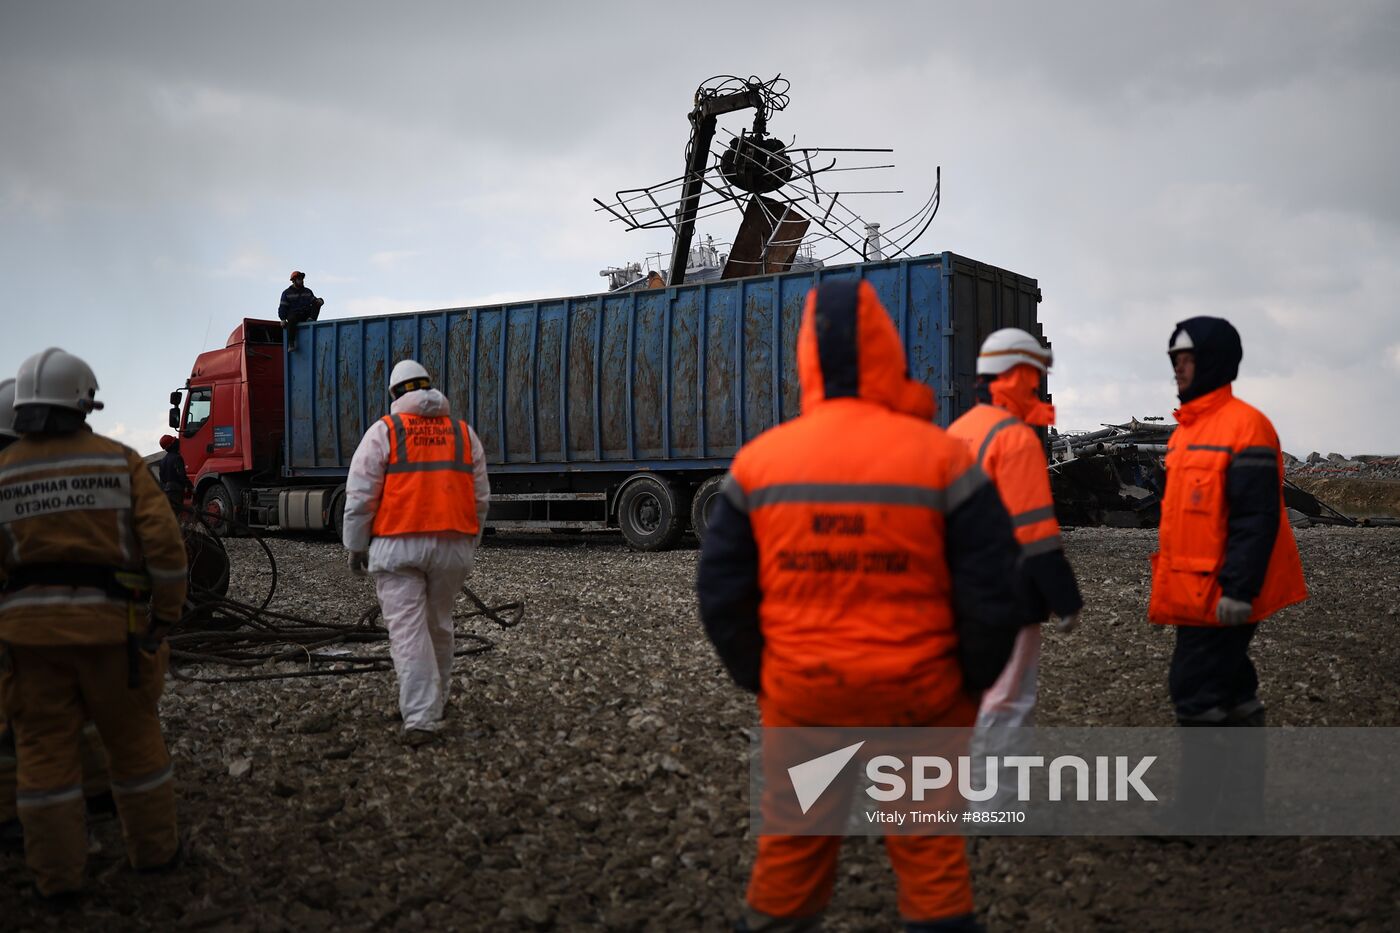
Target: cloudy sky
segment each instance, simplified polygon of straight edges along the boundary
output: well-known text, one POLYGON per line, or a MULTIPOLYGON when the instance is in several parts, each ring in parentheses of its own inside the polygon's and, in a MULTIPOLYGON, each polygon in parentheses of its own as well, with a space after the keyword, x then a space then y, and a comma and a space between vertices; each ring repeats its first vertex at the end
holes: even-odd
MULTIPOLYGON (((196 352, 221 345, 242 316, 271 316, 290 269, 304 269, 331 317, 598 292, 600 269, 670 248, 665 234, 625 233, 592 211, 591 197, 680 174, 693 88, 711 74, 783 75, 792 81, 792 104, 769 128, 809 146, 892 145, 898 166, 879 182, 909 195, 865 199, 862 212, 887 224, 913 213, 943 166, 944 206, 917 251, 953 251, 1039 278, 1045 327, 1058 355, 1053 385, 1063 428, 1170 412, 1175 400, 1164 348, 1174 322, 1197 313, 1228 316, 1244 334, 1245 360, 1237 392, 1269 413, 1290 451, 1400 452, 1400 74, 1400 3, 865 3, 861 4, 348 3, 0 1, 0 277, 4 277, 0 372, 49 344, 83 355, 97 370, 107 408, 93 424, 147 453, 165 426, 165 394, 182 384, 196 352)), ((731 221, 701 227, 720 240, 733 236, 731 221)))

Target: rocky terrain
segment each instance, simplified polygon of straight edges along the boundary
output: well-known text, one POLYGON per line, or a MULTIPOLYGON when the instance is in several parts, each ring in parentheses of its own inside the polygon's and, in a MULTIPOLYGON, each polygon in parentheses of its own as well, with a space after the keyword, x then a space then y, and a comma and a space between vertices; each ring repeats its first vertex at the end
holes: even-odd
MULTIPOLYGON (((392 675, 379 674, 234 685, 170 682, 162 709, 179 779, 187 862, 174 874, 147 877, 126 869, 116 822, 94 824, 90 892, 79 909, 54 915, 33 901, 21 858, 0 854, 0 926, 7 930, 724 930, 738 910, 754 846, 747 830, 746 731, 757 722, 752 701, 729 684, 696 621, 692 591, 696 550, 634 555, 614 537, 496 538, 484 549, 471 586, 490 602, 527 599, 525 623, 504 632, 479 619, 463 625, 493 640, 494 650, 460 660, 446 740, 416 751, 399 744, 392 675)), ((1391 930, 1400 927, 1400 838, 1145 839, 1131 838, 980 838, 971 853, 980 915, 991 930, 1391 930)), ((1298 531, 1313 598, 1268 622, 1254 645, 1272 725, 1400 726, 1400 528, 1318 528, 1298 531)), ((1043 725, 1170 725, 1164 682, 1172 636, 1144 623, 1152 531, 1083 529, 1065 535, 1089 604, 1079 632, 1046 635, 1040 720, 1043 725)), ((350 577, 337 545, 289 537, 272 539, 282 577, 275 608, 352 623, 374 599, 370 583, 350 577)), ((847 842, 828 929, 895 930, 894 881, 878 839, 847 842)), ((269 571, 254 542, 231 541, 238 590, 248 599, 264 594, 269 571)))
POLYGON ((1296 458, 1285 452, 1285 470, 1290 477, 1344 477, 1377 480, 1400 480, 1400 456, 1361 455, 1349 457, 1334 452, 1325 456, 1313 451, 1305 458, 1296 458))

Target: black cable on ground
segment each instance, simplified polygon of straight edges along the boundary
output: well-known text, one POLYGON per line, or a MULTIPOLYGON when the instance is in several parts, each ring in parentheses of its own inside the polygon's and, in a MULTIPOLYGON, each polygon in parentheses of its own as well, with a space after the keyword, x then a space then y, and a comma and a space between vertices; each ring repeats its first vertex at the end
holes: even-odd
MULTIPOLYGON (((257 606, 226 596, 227 569, 212 589, 191 582, 187 608, 168 637, 172 662, 243 668, 298 662, 328 665, 322 668, 235 675, 195 676, 172 664, 171 674, 175 679, 203 683, 233 683, 322 676, 336 676, 393 670, 390 656, 330 653, 323 649, 339 646, 389 643, 388 629, 377 623, 381 612, 377 602, 366 609, 355 623, 333 623, 269 609, 278 581, 276 558, 267 542, 253 528, 231 517, 185 509, 183 513, 198 521, 184 522, 187 547, 224 546, 208 527, 210 522, 224 522, 254 538, 266 555, 272 572, 268 595, 257 606)), ((490 607, 465 585, 463 591, 477 608, 458 618, 484 617, 504 628, 514 627, 524 618, 523 600, 490 607)), ((454 651, 453 658, 477 655, 495 648, 493 641, 475 633, 454 632, 456 640, 467 643, 454 651)))

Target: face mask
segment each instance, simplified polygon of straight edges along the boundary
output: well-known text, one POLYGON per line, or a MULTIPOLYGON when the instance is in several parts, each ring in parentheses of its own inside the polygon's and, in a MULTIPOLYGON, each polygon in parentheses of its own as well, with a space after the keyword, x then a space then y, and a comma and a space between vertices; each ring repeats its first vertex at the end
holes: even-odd
POLYGON ((1040 381, 1040 372, 1029 365, 1018 365, 989 384, 994 405, 1007 409, 1029 425, 1035 427, 1046 427, 1055 423, 1055 412, 1053 406, 1041 400, 1038 394, 1040 381))

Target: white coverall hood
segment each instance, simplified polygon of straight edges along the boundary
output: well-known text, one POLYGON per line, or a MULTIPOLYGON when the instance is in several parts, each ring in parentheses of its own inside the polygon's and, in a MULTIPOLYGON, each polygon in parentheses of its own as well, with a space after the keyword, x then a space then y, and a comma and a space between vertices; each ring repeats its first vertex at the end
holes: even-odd
POLYGON ((450 414, 450 407, 445 396, 435 388, 410 391, 391 403, 390 414, 408 414, 429 417, 436 417, 450 414))

